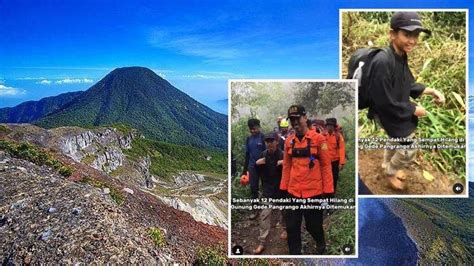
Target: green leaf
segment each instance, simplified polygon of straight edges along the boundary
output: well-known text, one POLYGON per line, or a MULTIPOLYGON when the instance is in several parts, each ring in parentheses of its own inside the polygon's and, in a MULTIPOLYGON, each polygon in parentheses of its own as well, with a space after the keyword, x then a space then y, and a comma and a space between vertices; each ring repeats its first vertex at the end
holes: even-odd
POLYGON ((423 170, 423 177, 429 181, 433 181, 434 180, 434 176, 427 171, 423 170))

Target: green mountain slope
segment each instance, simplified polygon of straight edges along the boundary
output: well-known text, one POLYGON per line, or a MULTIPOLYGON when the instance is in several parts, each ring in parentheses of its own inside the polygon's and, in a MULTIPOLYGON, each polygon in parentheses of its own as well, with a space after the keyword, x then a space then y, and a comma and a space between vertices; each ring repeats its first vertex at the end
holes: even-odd
POLYGON ((43 117, 48 114, 61 109, 65 105, 78 96, 84 92, 80 91, 78 92, 70 92, 61 94, 56 96, 48 97, 42 99, 38 101, 28 101, 20 104, 14 107, 0 108, 0 123, 30 123, 38 119, 43 117))
POLYGON ((224 150, 227 146, 227 116, 220 114, 201 104, 176 88, 149 69, 141 67, 126 67, 115 69, 92 87, 70 102, 63 108, 42 118, 35 122, 37 125, 48 128, 63 126, 79 126, 83 127, 107 125, 119 123, 125 124, 137 129, 149 138, 173 143, 203 147, 215 147, 224 150))

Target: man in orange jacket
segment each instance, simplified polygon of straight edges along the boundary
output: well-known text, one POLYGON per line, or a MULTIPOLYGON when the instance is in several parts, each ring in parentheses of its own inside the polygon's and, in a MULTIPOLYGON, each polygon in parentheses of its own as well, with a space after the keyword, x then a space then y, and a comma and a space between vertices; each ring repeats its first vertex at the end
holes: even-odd
MULTIPOLYGON (((334 192, 331 164, 328 152, 327 144, 324 136, 308 128, 306 112, 303 106, 299 105, 292 105, 288 111, 288 117, 295 133, 290 136, 286 139, 283 164, 282 180, 280 184, 280 189, 287 191, 292 200, 301 202, 301 199, 316 198, 321 198, 326 194, 330 194, 334 192)), ((291 255, 296 255, 301 254, 301 228, 302 218, 304 217, 307 230, 316 241, 318 254, 323 254, 325 251, 325 243, 324 232, 322 224, 323 220, 323 211, 317 208, 298 208, 287 210, 286 220, 289 250, 291 255)), ((294 205, 301 207, 302 205, 291 203, 294 205)))
POLYGON ((339 177, 339 173, 343 168, 346 162, 345 151, 345 144, 344 139, 341 133, 336 130, 337 124, 337 118, 327 118, 326 121, 326 127, 327 131, 326 138, 328 146, 330 159, 331 160, 333 179, 334 189, 334 193, 336 192, 336 188, 339 177))

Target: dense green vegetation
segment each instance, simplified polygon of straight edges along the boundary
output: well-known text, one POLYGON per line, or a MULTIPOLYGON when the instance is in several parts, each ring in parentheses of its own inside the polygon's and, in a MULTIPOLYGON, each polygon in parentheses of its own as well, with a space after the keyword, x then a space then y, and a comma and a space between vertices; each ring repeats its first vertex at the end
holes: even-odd
POLYGON ((125 150, 123 151, 130 159, 135 160, 144 156, 150 156, 151 161, 150 172, 154 175, 166 178, 182 170, 194 171, 204 173, 217 174, 225 176, 227 172, 227 153, 217 150, 206 149, 183 146, 142 138, 138 138, 133 140, 131 149, 125 150))
POLYGON ((16 143, 16 142, 5 140, 0 140, 0 150, 4 150, 14 157, 21 159, 27 160, 40 166, 45 165, 51 167, 57 171, 63 176, 68 177, 73 174, 73 168, 70 167, 53 158, 52 155, 34 145, 27 142, 16 143))
MULTIPOLYGON (((427 116, 420 118, 416 137, 427 138, 438 138, 442 137, 457 138, 466 138, 466 132, 466 30, 466 18, 464 12, 420 12, 424 26, 432 30, 433 34, 428 38, 422 35, 419 39, 418 45, 409 56, 409 62, 412 73, 417 77, 417 81, 442 92, 446 98, 446 103, 442 106, 437 106, 432 102, 432 98, 423 96, 417 102, 429 112, 427 116)), ((389 40, 388 35, 391 12, 351 12, 343 14, 342 50, 343 60, 343 76, 346 77, 348 61, 351 55, 356 49, 369 46, 369 41, 376 47, 382 47, 388 45, 389 40)), ((443 174, 452 173, 465 179, 466 149, 439 149, 437 150, 423 152, 424 161, 432 162, 443 174)), ((367 110, 359 112, 359 137, 384 136, 384 132, 366 117, 367 110)))
POLYGON ((147 68, 137 67, 115 69, 92 87, 74 99, 61 109, 36 121, 37 125, 48 128, 63 126, 78 126, 83 127, 100 126, 121 123, 136 129, 149 138, 179 144, 200 147, 213 147, 223 150, 227 149, 227 116, 216 112, 198 102, 179 90, 147 68))

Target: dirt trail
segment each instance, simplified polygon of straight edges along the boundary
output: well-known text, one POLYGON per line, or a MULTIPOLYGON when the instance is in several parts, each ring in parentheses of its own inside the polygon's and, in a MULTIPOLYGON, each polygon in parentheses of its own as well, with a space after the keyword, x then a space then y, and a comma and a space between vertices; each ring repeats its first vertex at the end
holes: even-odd
POLYGON ((455 183, 465 184, 462 180, 452 175, 446 175, 440 172, 431 165, 421 165, 421 156, 419 153, 417 160, 408 167, 405 171, 407 175, 406 189, 402 191, 398 191, 391 188, 383 173, 382 166, 383 150, 373 150, 369 151, 359 151, 359 173, 362 180, 373 194, 382 195, 394 195, 398 194, 409 195, 455 195, 452 188, 455 183), (434 176, 434 181, 429 181, 423 177, 423 170, 426 170, 434 176))
MULTIPOLYGON (((250 221, 250 212, 246 211, 239 220, 233 223, 231 232, 232 246, 239 245, 243 247, 244 251, 243 255, 254 255, 253 250, 258 246, 259 226, 258 217, 250 221)), ((280 239, 280 235, 283 230, 281 226, 274 221, 272 228, 266 242, 265 249, 261 255, 289 255, 287 240, 280 239)), ((312 255, 316 254, 316 243, 306 230, 303 220, 301 230, 302 228, 302 251, 303 255, 312 255)), ((326 233, 326 241, 327 239, 327 232, 329 225, 329 219, 325 218, 323 224, 324 229, 326 233)), ((327 242, 327 246, 329 246, 330 242, 327 242)))

